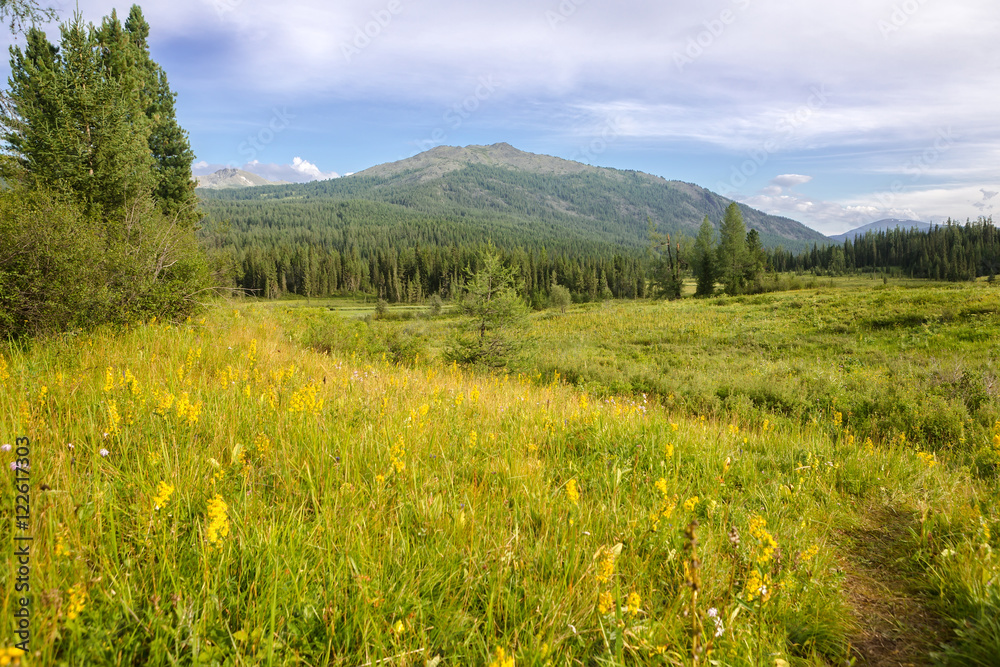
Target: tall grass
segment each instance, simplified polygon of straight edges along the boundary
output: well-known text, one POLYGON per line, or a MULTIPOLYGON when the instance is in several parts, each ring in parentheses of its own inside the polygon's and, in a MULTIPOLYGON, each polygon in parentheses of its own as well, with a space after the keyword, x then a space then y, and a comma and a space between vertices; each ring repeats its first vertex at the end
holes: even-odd
MULTIPOLYGON (((0 376, 0 443, 24 434, 32 438, 32 664, 195 664, 250 665, 498 664, 510 657, 523 664, 716 664, 729 665, 820 664, 848 659, 854 624, 843 586, 844 529, 860 522, 872 502, 927 508, 913 535, 914 552, 974 637, 995 637, 997 564, 989 549, 999 533, 995 488, 900 441, 866 442, 828 411, 822 419, 798 421, 752 411, 697 416, 677 406, 573 388, 554 374, 475 375, 430 361, 397 363, 360 345, 344 354, 332 343, 324 353, 301 346, 311 316, 274 309, 218 306, 201 321, 49 339, 26 350, 4 350, 0 376)), ((0 564, 0 615, 11 620, 15 604, 12 548, 0 564)), ((13 515, 15 490, 4 453, 0 508, 13 515)), ((14 525, 4 520, 0 534, 11 545, 14 525)), ((14 643, 5 619, 0 646, 14 643)))

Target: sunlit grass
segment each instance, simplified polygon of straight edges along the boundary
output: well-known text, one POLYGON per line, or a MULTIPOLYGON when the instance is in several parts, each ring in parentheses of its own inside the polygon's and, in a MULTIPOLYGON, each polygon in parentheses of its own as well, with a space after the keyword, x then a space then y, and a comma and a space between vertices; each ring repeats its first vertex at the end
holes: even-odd
MULTIPOLYGON (((846 660, 854 623, 843 590, 844 531, 859 522, 872 503, 916 508, 921 518, 913 536, 913 554, 950 601, 949 613, 990 615, 997 607, 997 563, 991 551, 999 532, 995 487, 899 438, 867 441, 830 405, 801 420, 759 409, 698 414, 689 404, 575 389, 552 371, 486 377, 426 360, 399 366, 357 344, 344 354, 314 352, 298 343, 323 312, 222 304, 197 321, 57 338, 25 350, 3 350, 0 443, 31 436, 33 664, 345 664, 422 664, 438 656, 450 664, 638 663, 679 665, 712 659, 725 666, 846 660)), ((726 300, 677 304, 591 306, 535 323, 541 336, 572 356, 574 336, 590 350, 605 336, 611 360, 630 338, 687 335, 692 346, 707 336, 706 353, 741 334, 749 341, 793 335, 800 322, 776 313, 766 321, 752 317, 751 304, 726 300), (593 332, 582 324, 600 319, 605 328, 593 332)), ((848 294, 781 295, 775 305, 799 298, 821 318, 849 309, 848 294)), ((719 380, 715 363, 692 352, 672 372, 706 386, 719 380)), ((12 549, 6 549, 0 577, 4 619, 14 611, 12 549)), ((734 376, 760 365, 771 378, 777 359, 743 359, 734 376)), ((3 515, 14 512, 14 485, 0 483, 3 515)), ((872 369, 866 382, 888 382, 886 370, 872 369)), ((15 528, 5 520, 1 534, 9 545, 15 528)), ((4 626, 0 647, 15 643, 4 626)))

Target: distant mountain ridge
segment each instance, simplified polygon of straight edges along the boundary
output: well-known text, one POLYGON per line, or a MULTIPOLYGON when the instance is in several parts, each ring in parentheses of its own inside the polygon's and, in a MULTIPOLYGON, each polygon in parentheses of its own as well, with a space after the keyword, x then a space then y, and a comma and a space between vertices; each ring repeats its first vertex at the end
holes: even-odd
POLYGON ((291 184, 287 181, 270 181, 256 174, 235 168, 223 168, 209 175, 197 177, 197 188, 221 189, 253 187, 275 185, 284 185, 291 184))
MULTIPOLYGON (((407 159, 379 165, 340 179, 274 187, 226 190, 202 194, 210 210, 212 200, 267 202, 267 206, 280 206, 282 202, 318 205, 322 202, 368 201, 398 209, 402 218, 418 214, 423 219, 438 219, 466 227, 468 238, 505 238, 519 244, 526 238, 546 243, 557 240, 560 244, 585 243, 641 249, 648 243, 648 218, 663 232, 694 237, 705 214, 717 226, 730 200, 694 184, 668 180, 650 174, 592 166, 560 158, 523 152, 504 142, 487 146, 440 146, 407 159)), ((757 229, 764 244, 795 251, 830 242, 825 236, 789 218, 773 216, 740 204, 747 227, 757 229)))
POLYGON ((915 228, 921 231, 929 231, 933 225, 921 221, 887 218, 870 223, 841 234, 829 236, 831 240, 841 243, 849 239, 854 239, 867 233, 874 232, 885 231, 898 228, 908 230, 915 228))

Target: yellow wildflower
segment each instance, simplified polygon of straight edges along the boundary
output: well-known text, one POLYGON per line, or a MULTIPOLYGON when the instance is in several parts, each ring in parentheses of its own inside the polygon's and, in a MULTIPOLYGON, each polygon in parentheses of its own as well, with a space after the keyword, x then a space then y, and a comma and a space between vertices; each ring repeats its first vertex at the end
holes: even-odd
POLYGON ((755 515, 751 517, 749 524, 749 533, 757 540, 760 553, 757 559, 758 563, 762 564, 770 560, 778 546, 772 535, 766 529, 766 521, 761 515, 755 515))
POLYGON ((157 511, 163 507, 168 503, 171 496, 174 491, 174 487, 161 480, 158 485, 157 489, 157 493, 153 500, 154 508, 157 511))
POLYGON ((748 602, 752 602, 759 597, 762 602, 766 602, 770 599, 771 591, 769 584, 771 584, 769 575, 765 575, 762 579, 760 572, 756 569, 751 570, 745 585, 744 596, 748 602))
POLYGON ((207 514, 208 520, 208 526, 206 532, 208 541, 210 546, 215 546, 224 538, 229 534, 230 525, 227 514, 228 506, 219 494, 216 494, 214 498, 209 501, 207 514))
POLYGON ((633 617, 638 614, 641 603, 641 596, 637 592, 633 591, 629 593, 627 600, 627 612, 633 617))
POLYGON ((603 555, 602 559, 598 565, 598 572, 595 579, 600 583, 607 583, 612 579, 615 569, 615 555, 614 550, 606 548, 603 551, 603 555))
POLYGON ((598 609, 601 614, 607 614, 611 612, 614 607, 614 600, 612 594, 608 591, 600 592, 598 603, 598 609))
POLYGON ((917 451, 916 454, 919 459, 930 468, 937 464, 937 462, 935 458, 935 454, 931 453, 917 451))
POLYGON ((495 659, 490 663, 490 667, 515 667, 515 662, 513 656, 507 656, 503 648, 498 646, 495 650, 495 659))
POLYGON ((579 501, 579 495, 576 479, 570 479, 566 484, 566 494, 567 498, 573 505, 577 505, 579 501))
POLYGON ((0 666, 15 665, 20 665, 21 663, 20 659, 25 653, 23 650, 14 646, 15 647, 4 648, 0 648, 0 666))
POLYGON ((111 435, 117 435, 119 432, 119 427, 121 422, 121 418, 118 411, 117 405, 115 400, 109 400, 107 405, 108 413, 108 433, 111 435))
POLYGON ((87 594, 82 585, 73 585, 67 592, 68 598, 66 616, 67 620, 71 621, 78 617, 83 610, 86 602, 87 594))
POLYGON ((698 504, 700 500, 698 496, 693 496, 684 502, 683 506, 685 510, 689 512, 694 511, 698 504))

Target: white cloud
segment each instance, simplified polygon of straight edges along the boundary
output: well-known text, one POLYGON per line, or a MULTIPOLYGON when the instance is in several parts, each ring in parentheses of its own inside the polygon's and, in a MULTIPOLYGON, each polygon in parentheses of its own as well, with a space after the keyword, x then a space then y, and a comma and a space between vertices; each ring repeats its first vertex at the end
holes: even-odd
POLYGON ((339 177, 338 172, 323 172, 313 163, 296 156, 291 164, 285 164, 263 163, 256 160, 249 162, 240 168, 273 181, 287 181, 301 183, 319 180, 325 180, 339 177))
POLYGON ((741 202, 771 214, 787 216, 801 221, 824 234, 838 234, 877 220, 887 218, 898 218, 940 223, 949 218, 962 221, 992 214, 992 205, 987 197, 990 191, 972 186, 955 187, 933 187, 896 193, 888 191, 836 200, 825 200, 796 193, 776 194, 765 189, 755 195, 735 197, 741 202))
MULTIPOLYGON (((325 172, 311 162, 300 157, 295 157, 291 164, 285 164, 265 163, 254 160, 236 168, 256 174, 272 181, 284 181, 300 183, 327 179, 338 178, 339 174, 335 171, 325 172)), ((202 176, 211 174, 221 169, 235 167, 231 164, 214 164, 201 160, 193 165, 192 171, 195 176, 202 176)))
POLYGON ((813 178, 812 176, 796 174, 783 174, 771 179, 771 184, 783 188, 791 188, 797 185, 801 185, 810 182, 813 178))

